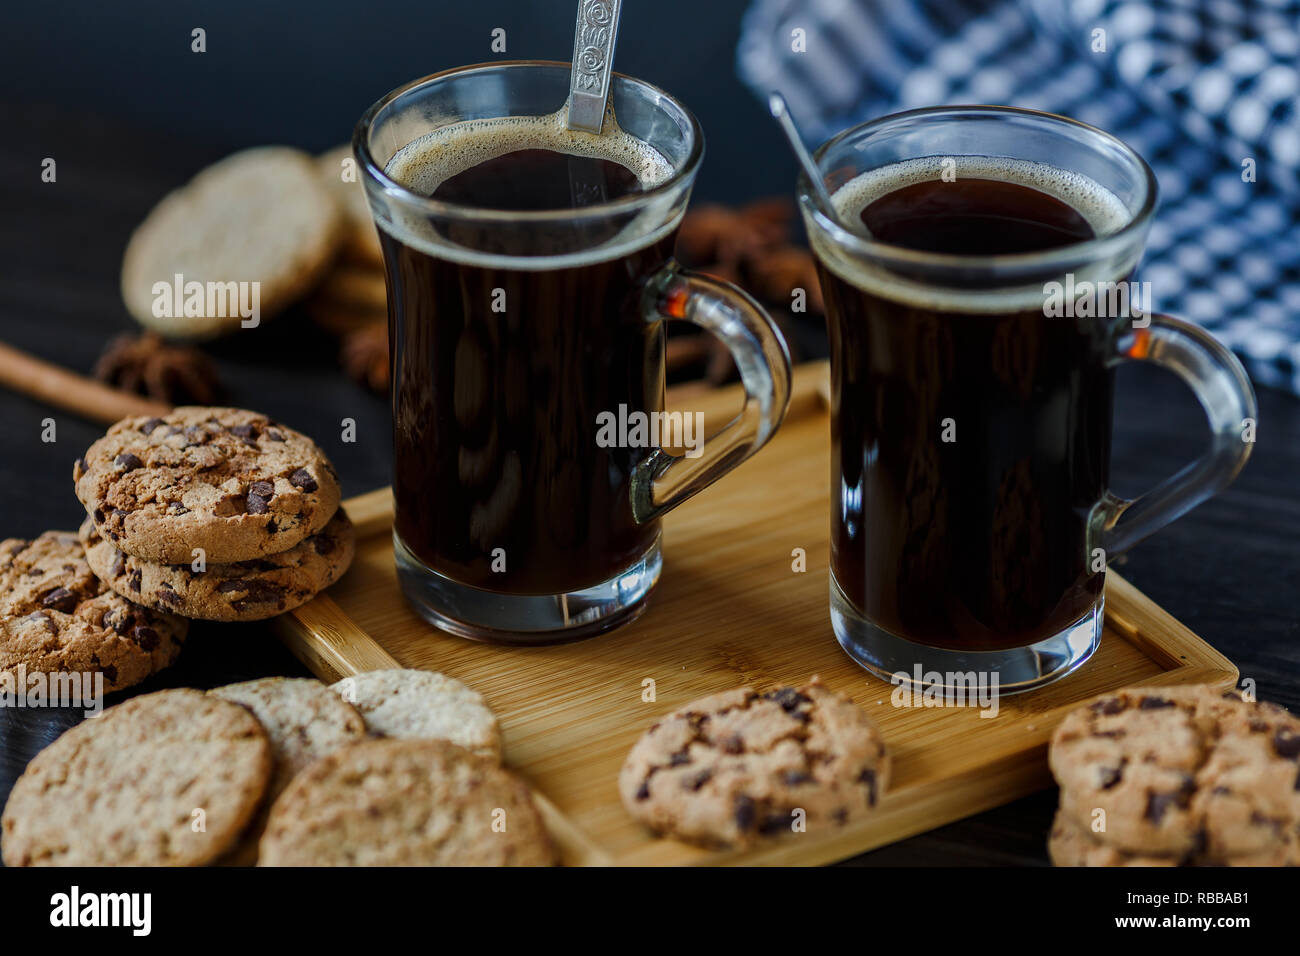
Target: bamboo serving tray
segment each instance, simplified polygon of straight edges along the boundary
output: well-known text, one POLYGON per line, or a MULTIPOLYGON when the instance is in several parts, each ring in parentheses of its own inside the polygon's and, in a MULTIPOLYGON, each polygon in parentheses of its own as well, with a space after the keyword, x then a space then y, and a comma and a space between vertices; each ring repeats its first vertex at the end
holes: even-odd
MULTIPOLYGON (((632 624, 589 640, 560 646, 523 648, 483 645, 438 631, 409 609, 398 590, 391 546, 392 495, 385 488, 345 502, 359 533, 356 560, 346 576, 326 594, 277 620, 284 642, 323 680, 397 666, 441 670, 480 691, 501 720, 507 763, 531 783, 565 862, 573 865, 818 864, 836 861, 1019 798, 1051 784, 1044 747, 1065 711, 1098 693, 1137 683, 1234 685, 1235 665, 1112 571, 1107 576, 1106 627, 1099 651, 1073 675, 1032 693, 1003 697, 996 718, 981 718, 975 708, 896 708, 889 703, 893 687, 862 670, 838 647, 830 627, 828 608, 828 368, 822 363, 797 368, 790 414, 768 448, 665 518, 663 574, 646 613, 632 624), (813 674, 862 705, 880 725, 894 758, 892 784, 872 816, 832 832, 792 834, 749 852, 710 851, 655 837, 624 813, 615 782, 624 757, 640 733, 658 717, 700 696, 747 684, 759 687, 803 681, 813 674), (806 572, 792 570, 794 548, 806 551, 806 572), (653 679, 657 700, 643 702, 643 681, 653 679)), ((703 411, 713 430, 741 406, 738 390, 670 389, 669 407, 703 411)))

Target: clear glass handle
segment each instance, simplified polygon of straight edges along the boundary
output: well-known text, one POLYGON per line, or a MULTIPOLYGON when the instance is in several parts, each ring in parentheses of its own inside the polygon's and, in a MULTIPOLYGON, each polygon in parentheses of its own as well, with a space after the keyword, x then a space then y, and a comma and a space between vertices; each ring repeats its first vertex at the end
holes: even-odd
POLYGON ((1130 328, 1115 339, 1114 365, 1126 361, 1149 362, 1174 372, 1189 386, 1206 412, 1211 434, 1211 446, 1205 454, 1139 497, 1128 501, 1108 493, 1094 511, 1096 541, 1108 557, 1120 553, 1192 509, 1228 485, 1240 471, 1252 451, 1257 411, 1255 393, 1243 368, 1234 355, 1207 332, 1187 322, 1156 313, 1146 328, 1130 328))
POLYGON ((742 290, 709 277, 685 272, 674 261, 646 288, 645 319, 652 324, 668 319, 692 321, 726 343, 740 372, 745 398, 743 409, 724 428, 707 439, 699 457, 676 456, 661 449, 654 450, 633 472, 631 487, 633 514, 638 522, 652 521, 693 496, 759 450, 769 439, 784 418, 790 398, 791 370, 787 346, 777 327, 761 306, 742 290))

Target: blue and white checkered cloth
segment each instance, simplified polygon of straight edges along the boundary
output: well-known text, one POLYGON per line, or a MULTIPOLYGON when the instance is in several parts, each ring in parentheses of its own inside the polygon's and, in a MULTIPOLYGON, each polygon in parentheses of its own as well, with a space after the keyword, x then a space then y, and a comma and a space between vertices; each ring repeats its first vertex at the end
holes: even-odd
POLYGON ((744 17, 738 55, 740 77, 764 100, 774 88, 785 95, 804 135, 814 144, 862 120, 920 106, 963 103, 998 103, 1059 113, 1115 133, 1144 156, 1158 175, 1162 198, 1139 277, 1150 281, 1157 308, 1202 324, 1240 355, 1257 383, 1300 391, 1300 0, 756 0, 744 17))

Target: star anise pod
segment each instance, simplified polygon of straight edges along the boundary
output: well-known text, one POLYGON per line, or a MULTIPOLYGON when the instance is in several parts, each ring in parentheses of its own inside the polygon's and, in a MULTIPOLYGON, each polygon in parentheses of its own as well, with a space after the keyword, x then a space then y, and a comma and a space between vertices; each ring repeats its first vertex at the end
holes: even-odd
POLYGON ((340 360, 346 372, 353 380, 379 394, 387 394, 390 378, 387 326, 386 319, 370 323, 344 335, 340 351, 340 360))
POLYGON ((793 213, 790 203, 784 199, 768 199, 754 202, 735 210, 716 204, 706 204, 688 212, 679 231, 677 242, 677 256, 688 266, 708 272, 734 272, 743 262, 764 251, 781 245, 788 241, 789 223, 793 213))
MULTIPOLYGON (((821 291, 811 254, 804 248, 790 244, 790 222, 794 213, 791 203, 782 197, 755 201, 737 209, 710 203, 688 212, 679 231, 676 252, 682 263, 694 270, 744 287, 767 305, 780 325, 788 317, 794 288, 805 289, 807 310, 817 313, 823 312, 821 291)), ((735 368, 728 349, 719 339, 704 332, 670 337, 667 359, 668 371, 671 377, 701 369, 706 380, 715 386, 733 378, 735 368)))
POLYGON ((158 334, 149 332, 138 336, 128 333, 111 340, 95 364, 93 374, 95 378, 122 390, 146 396, 157 401, 173 404, 213 404, 220 389, 216 368, 207 355, 195 348, 169 344, 158 334))
POLYGON ((814 260, 808 249, 799 246, 784 245, 763 251, 746 263, 745 275, 741 283, 751 289, 760 300, 790 308, 794 289, 801 288, 805 291, 807 311, 819 314, 824 313, 824 302, 814 260))

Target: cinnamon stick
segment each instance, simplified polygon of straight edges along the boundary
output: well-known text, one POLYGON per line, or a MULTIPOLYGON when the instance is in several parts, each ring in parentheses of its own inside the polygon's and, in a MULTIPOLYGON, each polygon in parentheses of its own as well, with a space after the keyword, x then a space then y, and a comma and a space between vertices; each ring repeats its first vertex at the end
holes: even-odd
POLYGON ((126 417, 143 415, 162 416, 171 411, 171 406, 103 385, 91 379, 0 342, 0 384, 14 391, 95 422, 110 424, 126 417))

